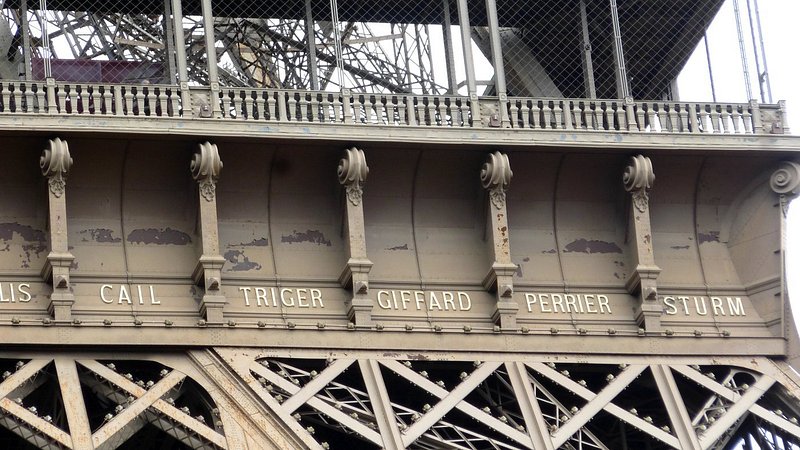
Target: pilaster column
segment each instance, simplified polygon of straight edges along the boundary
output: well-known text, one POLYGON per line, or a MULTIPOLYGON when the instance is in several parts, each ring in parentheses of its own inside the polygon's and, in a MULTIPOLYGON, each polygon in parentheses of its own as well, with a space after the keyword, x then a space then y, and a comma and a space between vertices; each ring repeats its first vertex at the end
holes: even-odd
POLYGON ((649 208, 649 197, 648 192, 653 185, 655 177, 651 161, 648 157, 638 155, 630 158, 630 163, 626 168, 623 175, 623 181, 626 191, 631 194, 632 200, 629 207, 630 229, 634 235, 632 239, 635 262, 635 269, 626 283, 626 288, 632 295, 638 295, 640 301, 635 311, 637 323, 648 331, 660 331, 663 308, 657 297, 657 287, 656 280, 661 270, 655 263, 654 256, 649 208))
POLYGON ((340 161, 337 171, 339 182, 345 187, 345 227, 346 245, 348 260, 339 280, 343 287, 351 289, 353 297, 348 306, 348 318, 358 326, 369 326, 372 322, 371 314, 374 307, 374 302, 369 296, 369 288, 368 275, 373 263, 367 257, 364 226, 364 218, 362 198, 363 192, 363 186, 369 171, 363 151, 354 147, 345 151, 345 155, 340 161))
POLYGON ((487 227, 491 235, 491 255, 493 260, 491 268, 483 281, 484 287, 488 290, 496 293, 497 299, 496 308, 492 316, 493 322, 503 328, 510 329, 516 329, 516 317, 519 306, 513 299, 513 276, 517 270, 517 266, 511 260, 506 201, 506 191, 513 175, 507 155, 497 151, 489 155, 487 162, 483 165, 480 174, 482 185, 488 192, 488 203, 487 227))
POLYGON ((205 288, 205 292, 200 305, 200 313, 208 322, 217 323, 222 322, 223 316, 223 310, 226 300, 220 290, 222 279, 221 273, 225 260, 219 253, 218 223, 215 191, 217 181, 223 166, 219 156, 217 145, 205 142, 199 145, 199 151, 195 153, 190 165, 190 169, 193 177, 198 183, 199 201, 199 224, 202 246, 202 254, 199 259, 192 276, 194 283, 205 288))
POLYGON ((58 321, 66 321, 71 320, 71 308, 75 300, 70 288, 70 267, 75 258, 69 251, 67 233, 66 194, 66 178, 73 161, 70 155, 67 142, 58 138, 50 140, 40 159, 40 165, 43 175, 48 178, 48 216, 50 250, 41 274, 44 281, 52 284, 53 288, 48 309, 53 318, 58 321))

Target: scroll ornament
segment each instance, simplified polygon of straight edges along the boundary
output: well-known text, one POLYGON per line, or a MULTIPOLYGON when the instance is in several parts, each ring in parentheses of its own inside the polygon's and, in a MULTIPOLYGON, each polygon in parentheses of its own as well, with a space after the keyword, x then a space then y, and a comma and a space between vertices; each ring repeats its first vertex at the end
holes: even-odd
POLYGON ((652 188, 655 178, 651 160, 647 157, 639 155, 631 157, 630 163, 626 168, 623 175, 623 181, 626 191, 632 193, 634 205, 638 211, 643 212, 646 210, 649 201, 649 197, 647 191, 652 188))
POLYGON ((483 164, 480 175, 481 180, 483 187, 489 191, 490 199, 495 208, 500 209, 505 205, 506 197, 506 190, 510 184, 513 173, 510 168, 508 156, 496 150, 494 153, 490 154, 487 161, 483 164))
POLYGON ((337 173, 340 184, 345 186, 347 198, 354 207, 359 205, 361 201, 363 193, 363 184, 366 180, 369 170, 363 150, 353 147, 345 151, 345 156, 341 159, 337 169, 337 173))
POLYGON ((58 138, 56 138, 49 141, 49 146, 44 150, 40 159, 40 167, 44 176, 48 177, 48 183, 50 191, 57 197, 61 197, 65 191, 66 177, 69 170, 72 165, 73 161, 70 155, 67 142, 58 138))
POLYGON ((788 201, 786 197, 792 197, 800 194, 800 164, 790 161, 785 161, 780 164, 778 169, 773 173, 770 179, 770 186, 773 191, 780 195, 780 201, 781 207, 784 217, 788 214, 788 201))
POLYGON ((205 142, 199 145, 200 150, 194 154, 192 161, 190 163, 190 169, 193 177, 199 184, 200 194, 208 201, 213 201, 215 197, 215 186, 223 166, 222 162, 219 155, 217 145, 205 142))

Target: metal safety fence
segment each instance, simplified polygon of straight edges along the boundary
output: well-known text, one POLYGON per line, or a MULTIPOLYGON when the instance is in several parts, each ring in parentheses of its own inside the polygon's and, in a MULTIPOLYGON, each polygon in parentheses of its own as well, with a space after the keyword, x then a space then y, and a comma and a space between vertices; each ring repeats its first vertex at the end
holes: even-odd
MULTIPOLYGON (((279 2, 210 0, 5 0, 0 9, 0 79, 48 80, 68 82, 204 86, 232 88, 285 89, 324 92, 471 97, 497 97, 505 104, 507 97, 609 99, 631 98, 665 101, 708 99, 745 102, 759 95, 762 103, 772 102, 757 0, 677 0, 665 2, 634 0, 393 0, 374 2, 359 0, 284 0, 279 2), (742 70, 730 71, 731 64, 737 67, 736 43, 742 70)), ((510 125, 506 107, 493 110, 470 110, 470 119, 510 125)))

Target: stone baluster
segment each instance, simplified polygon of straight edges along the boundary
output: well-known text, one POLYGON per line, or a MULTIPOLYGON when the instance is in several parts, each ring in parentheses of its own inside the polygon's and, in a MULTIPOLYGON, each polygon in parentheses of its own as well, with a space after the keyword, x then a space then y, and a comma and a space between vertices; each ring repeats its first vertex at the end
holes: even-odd
POLYGON ((48 178, 49 232, 50 250, 41 274, 44 281, 52 284, 53 288, 48 309, 53 318, 58 321, 67 321, 72 319, 71 310, 76 299, 70 288, 70 268, 75 258, 69 251, 67 231, 66 196, 66 178, 73 161, 70 155, 67 142, 58 138, 50 140, 40 159, 40 165, 43 175, 48 178))
POLYGON ((200 304, 200 314, 210 323, 220 323, 223 319, 223 310, 226 300, 220 289, 222 282, 221 273, 225 260, 219 253, 219 245, 216 195, 216 184, 223 166, 216 145, 206 142, 200 145, 190 164, 190 168, 193 178, 198 182, 199 200, 199 224, 202 246, 202 253, 194 270, 192 276, 194 283, 204 287, 205 291, 200 304))
POLYGON ((363 192, 363 187, 369 171, 363 151, 354 147, 346 150, 344 156, 340 161, 337 171, 339 182, 345 187, 345 225, 346 245, 348 260, 339 280, 342 286, 352 290, 352 300, 348 303, 348 319, 358 326, 370 326, 372 322, 371 318, 374 302, 369 296, 369 288, 368 275, 373 264, 367 257, 365 236, 363 204, 362 200, 363 192))
POLYGON ((488 191, 488 222, 487 226, 491 234, 491 256, 493 260, 491 267, 483 282, 484 287, 489 291, 496 293, 496 307, 491 318, 494 323, 504 329, 515 329, 518 305, 513 298, 513 276, 517 270, 517 266, 511 260, 506 200, 506 191, 513 175, 507 155, 497 151, 488 156, 488 160, 481 169, 480 176, 483 187, 488 191))
POLYGON ((640 326, 649 332, 658 332, 661 328, 661 318, 663 308, 657 297, 657 287, 656 280, 661 270, 655 263, 652 239, 651 222, 649 210, 649 197, 648 192, 653 185, 655 177, 651 161, 648 157, 638 155, 631 158, 630 163, 626 168, 623 175, 623 181, 626 191, 630 193, 632 198, 629 211, 630 229, 633 233, 632 241, 633 245, 635 270, 626 282, 626 288, 631 294, 639 296, 639 303, 635 309, 636 319, 640 326))

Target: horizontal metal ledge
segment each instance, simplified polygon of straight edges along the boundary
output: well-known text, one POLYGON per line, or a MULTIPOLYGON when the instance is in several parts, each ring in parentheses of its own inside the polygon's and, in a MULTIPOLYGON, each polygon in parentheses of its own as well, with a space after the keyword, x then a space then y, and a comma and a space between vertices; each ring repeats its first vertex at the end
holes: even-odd
POLYGON ((264 123, 225 121, 219 119, 139 118, 104 116, 87 116, 20 114, 0 114, 0 130, 19 134, 40 133, 51 135, 55 133, 68 137, 83 133, 107 135, 172 136, 190 136, 194 139, 211 138, 326 141, 368 144, 375 141, 376 132, 380 133, 381 143, 422 144, 429 146, 467 145, 542 148, 601 148, 606 152, 627 152, 633 149, 663 149, 675 151, 694 150, 708 152, 721 151, 800 152, 800 137, 789 135, 759 135, 691 134, 624 132, 510 129, 495 129, 369 125, 293 123, 264 123))
MULTIPOLYGON (((224 347, 244 347, 267 342, 270 347, 278 349, 298 348, 303 349, 342 351, 346 349, 382 352, 424 351, 432 349, 449 352, 485 352, 501 354, 513 353, 530 354, 546 353, 563 354, 609 354, 654 356, 785 356, 785 342, 782 338, 688 337, 649 337, 560 335, 555 336, 502 333, 440 333, 413 333, 389 331, 288 330, 216 327, 138 327, 112 328, 81 326, 19 326, 13 328, 13 342, 7 340, 5 344, 8 349, 17 346, 58 346, 68 342, 71 347, 90 346, 94 349, 109 346, 125 346, 129 348, 167 347, 176 348, 219 346, 224 347)), ((11 328, 4 327, 7 333, 11 328)))

